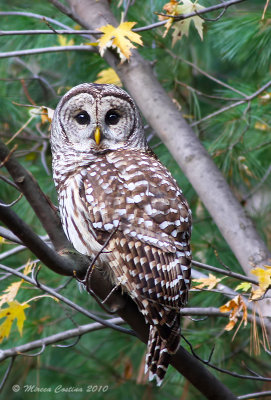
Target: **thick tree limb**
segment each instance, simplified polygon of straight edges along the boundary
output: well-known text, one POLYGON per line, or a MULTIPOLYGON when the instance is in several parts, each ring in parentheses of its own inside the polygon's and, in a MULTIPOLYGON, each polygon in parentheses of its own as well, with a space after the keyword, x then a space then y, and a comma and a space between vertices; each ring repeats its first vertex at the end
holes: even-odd
POLYGON ((30 227, 22 220, 10 209, 6 207, 0 206, 0 220, 22 241, 24 245, 34 253, 41 261, 54 271, 59 274, 72 276, 75 269, 74 264, 70 259, 66 259, 59 255, 34 233, 30 227))
MULTIPOLYGON (((149 62, 143 59, 135 50, 130 61, 120 65, 119 61, 115 55, 109 52, 105 53, 105 59, 116 71, 126 87, 133 97, 147 120, 168 148, 195 189, 241 265, 246 274, 250 275, 251 264, 261 266, 270 262, 271 254, 242 207, 233 194, 225 179, 191 128, 184 119, 154 75, 149 62)), ((116 26, 118 24, 110 10, 107 0, 79 0, 68 0, 74 14, 84 22, 84 27, 88 29, 97 29, 101 26, 109 23, 116 26)), ((266 308, 262 306, 263 315, 270 315, 271 303, 267 300, 266 308)))
POLYGON ((0 160, 12 177, 17 186, 21 191, 29 202, 50 238, 56 249, 61 250, 65 248, 69 249, 71 246, 66 237, 63 231, 60 220, 55 209, 53 207, 49 199, 45 196, 40 187, 32 175, 11 155, 9 150, 0 139, 0 160))

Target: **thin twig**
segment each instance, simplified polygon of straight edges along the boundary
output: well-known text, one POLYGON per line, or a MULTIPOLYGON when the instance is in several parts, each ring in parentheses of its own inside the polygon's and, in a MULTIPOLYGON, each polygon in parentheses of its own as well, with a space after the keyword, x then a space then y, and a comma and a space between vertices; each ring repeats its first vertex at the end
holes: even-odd
MULTIPOLYGON (((19 245, 11 249, 0 254, 0 260, 4 260, 4 259, 9 257, 22 251, 26 250, 26 247, 21 245, 19 245)), ((0 236, 2 236, 1 233, 1 228, 3 227, 0 227, 0 236)), ((1 277, 0 279, 1 281, 1 277)))
MULTIPOLYGON (((0 361, 2 361, 9 357, 12 357, 19 354, 22 355, 26 355, 28 351, 41 347, 44 349, 46 346, 54 344, 60 341, 67 340, 76 337, 84 335, 84 334, 106 328, 103 324, 95 322, 96 323, 87 324, 79 326, 76 328, 68 330, 37 340, 18 346, 5 350, 1 350, 0 355, 0 361)), ((119 317, 115 317, 107 321, 116 326, 124 323, 123 319, 119 317)))
POLYGON ((205 360, 198 356, 195 352, 191 343, 182 335, 181 336, 187 344, 188 344, 193 355, 195 357, 204 364, 220 372, 225 373, 231 376, 242 379, 248 379, 255 380, 271 382, 271 378, 261 376, 257 374, 257 376, 253 375, 245 375, 234 372, 218 367, 215 365, 210 363, 209 360, 205 360))
POLYGON ((260 392, 252 393, 245 395, 238 396, 238 400, 254 399, 255 398, 271 396, 271 391, 262 391, 260 392))
POLYGON ((12 202, 7 204, 5 203, 1 203, 1 200, 0 202, 0 206, 7 207, 11 207, 17 203, 23 196, 22 192, 18 197, 18 198, 13 201, 12 202))
MULTIPOLYGON (((232 0, 227 2, 226 2, 206 8, 203 9, 199 11, 192 12, 192 13, 175 16, 170 16, 172 15, 167 16, 170 18, 173 18, 176 22, 182 20, 193 17, 197 16, 213 11, 223 8, 227 8, 230 6, 246 1, 247 0, 232 0)), ((139 32, 149 30, 160 27, 164 25, 168 22, 168 19, 155 23, 151 24, 144 27, 136 28, 132 31, 139 32)))
POLYGON ((128 11, 130 6, 131 0, 128 0, 124 11, 122 17, 122 21, 123 23, 126 19, 128 11))
POLYGON ((49 17, 47 17, 43 15, 29 12, 13 11, 2 11, 1 13, 0 11, 0 16, 21 16, 39 19, 43 24, 45 19, 46 20, 53 24, 57 25, 64 29, 68 30, 72 29, 69 26, 62 23, 56 20, 49 17))
POLYGON ((213 271, 230 277, 243 281, 249 282, 255 285, 259 285, 259 282, 256 280, 247 276, 241 274, 215 267, 193 260, 192 259, 192 264, 196 266, 197 267, 211 271, 213 271))
MULTIPOLYGON (((4 227, 0 226, 0 236, 1 236, 6 239, 14 243, 16 243, 22 245, 23 243, 12 231, 4 227)), ((23 246, 24 248, 26 247, 24 246, 23 246)))
MULTIPOLYGON (((243 2, 247 0, 230 0, 230 1, 219 4, 197 11, 187 14, 180 15, 174 16, 169 15, 168 17, 174 19, 177 23, 177 21, 187 19, 193 17, 202 15, 206 13, 221 9, 221 8, 226 9, 231 6, 243 2)), ((98 31, 88 30, 76 31, 72 31, 71 28, 55 20, 45 16, 37 14, 24 12, 0 12, 0 16, 3 15, 17 15, 30 17, 35 18, 42 20, 47 20, 52 23, 62 27, 70 31, 70 35, 71 34, 89 34, 96 35, 100 33, 98 31)), ((160 27, 166 24, 168 20, 164 20, 145 26, 133 29, 134 32, 140 32, 149 30, 160 27)), ((60 10, 65 14, 71 16, 71 14, 74 20, 74 15, 66 11, 69 9, 65 10, 60 10)), ((40 33, 49 34, 56 33, 52 31, 51 32, 47 31, 42 31, 40 33)), ((69 34, 68 32, 62 32, 58 29, 57 33, 65 34, 69 34)), ((29 30, 30 34, 36 34, 29 30)), ((54 4, 56 1, 49 0, 54 4)), ((10 32, 15 32, 14 30, 10 32)))
POLYGON ((96 34, 102 34, 103 33, 96 30, 77 30, 69 29, 71 30, 64 29, 52 30, 42 30, 38 29, 36 30, 28 30, 0 31, 0 36, 4 36, 23 35, 52 35, 58 34, 65 35, 71 35, 94 34, 92 35, 96 34))
POLYGON ((180 56, 175 54, 172 50, 168 49, 164 50, 174 58, 180 60, 180 61, 185 63, 190 66, 197 71, 208 78, 209 79, 217 83, 217 84, 226 88, 241 95, 241 96, 246 97, 246 94, 233 87, 222 81, 217 78, 216 78, 200 68, 195 64, 185 59, 180 56))
POLYGON ((10 273, 37 287, 41 290, 55 297, 77 311, 83 314, 97 322, 111 328, 124 333, 135 336, 135 334, 133 331, 120 327, 100 318, 94 314, 83 308, 57 292, 53 289, 47 286, 40 283, 37 284, 34 280, 27 276, 15 270, 4 265, 0 264, 0 269, 10 273))
POLYGON ((198 125, 203 122, 210 119, 211 118, 231 109, 243 104, 247 102, 249 102, 256 98, 257 96, 263 92, 269 87, 271 86, 271 81, 268 82, 268 83, 263 86, 258 90, 251 95, 230 105, 223 107, 220 109, 206 116, 201 119, 190 124, 191 127, 198 125))
POLYGON ((214 99, 224 101, 236 101, 240 100, 239 98, 235 98, 223 97, 214 95, 210 95, 202 92, 197 89, 194 88, 187 84, 177 80, 175 82, 180 85, 192 91, 193 91, 199 95, 205 97, 212 99, 214 99))
POLYGON ((14 354, 11 359, 7 369, 1 382, 0 387, 0 392, 1 392, 10 373, 14 362, 16 357, 16 354, 14 354))
POLYGON ((95 48, 91 45, 76 45, 72 46, 57 46, 41 48, 33 49, 22 50, 16 51, 6 52, 0 53, 0 58, 18 57, 37 54, 50 53, 58 52, 75 51, 84 51, 93 52, 95 48))
POLYGON ((270 174, 271 172, 271 164, 270 164, 264 175, 261 179, 259 183, 256 185, 255 186, 247 195, 243 196, 243 200, 246 201, 256 193, 264 183, 270 174))

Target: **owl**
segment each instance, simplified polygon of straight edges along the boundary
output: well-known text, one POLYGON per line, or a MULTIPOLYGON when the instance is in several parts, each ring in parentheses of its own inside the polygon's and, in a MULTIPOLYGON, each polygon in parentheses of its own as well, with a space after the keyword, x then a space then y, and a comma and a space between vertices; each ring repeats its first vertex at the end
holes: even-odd
POLYGON ((176 182, 167 169, 159 161, 147 144, 140 114, 132 98, 123 90, 113 85, 88 83, 83 83, 73 88, 62 97, 54 113, 51 131, 51 143, 53 166, 53 176, 58 194, 59 208, 65 234, 78 252, 91 257, 98 256, 95 266, 103 271, 106 278, 131 296, 149 326, 149 337, 147 347, 145 370, 151 380, 155 378, 157 385, 161 385, 172 355, 177 351, 180 340, 180 309, 186 304, 190 282, 190 270, 191 256, 190 249, 191 213, 186 200, 176 182))

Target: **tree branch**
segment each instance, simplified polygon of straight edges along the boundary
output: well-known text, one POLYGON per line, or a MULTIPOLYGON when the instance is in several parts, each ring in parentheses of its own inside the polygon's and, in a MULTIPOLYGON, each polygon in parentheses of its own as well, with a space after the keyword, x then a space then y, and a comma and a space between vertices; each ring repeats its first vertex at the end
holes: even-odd
MULTIPOLYGON (((7 227, 22 241, 25 246, 29 249, 45 264, 51 269, 57 273, 64 275, 73 276, 75 270, 77 269, 74 264, 69 258, 65 258, 59 255, 34 233, 31 228, 10 209, 6 207, 0 206, 0 218, 7 227)), ((78 268, 79 275, 82 269, 78 268)), ((84 264, 82 268, 84 272, 84 264)))
POLYGON ((271 396, 271 391, 260 391, 262 392, 251 393, 246 395, 238 396, 238 400, 246 400, 246 399, 248 400, 254 398, 268 397, 271 396))
POLYGON ((259 282, 256 280, 247 276, 236 273, 230 270, 226 270, 208 265, 194 260, 192 260, 192 264, 199 268, 203 268, 204 269, 222 274, 226 276, 232 277, 239 280, 249 282, 255 285, 259 285, 259 282))
MULTIPOLYGON (((50 238, 50 239, 57 250, 61 250, 65 248, 70 249, 71 245, 68 241, 63 231, 61 223, 56 211, 53 207, 49 199, 45 195, 40 188, 34 177, 19 163, 13 155, 11 155, 9 150, 0 139, 0 160, 9 172, 17 186, 21 191, 29 202, 50 238)), ((9 228, 12 232, 12 227, 9 228)))
POLYGON ((73 46, 59 46, 43 48, 33 49, 15 51, 3 53, 0 53, 0 59, 3 58, 15 57, 31 55, 46 53, 62 52, 71 51, 86 51, 91 52, 96 51, 96 48, 90 45, 75 45, 73 46))
MULTIPOLYGON (((9 349, 3 350, 0 351, 0 362, 10 357, 13 357, 19 355, 24 355, 23 353, 30 351, 43 346, 44 349, 46 346, 54 344, 61 341, 84 335, 84 334, 106 328, 105 325, 97 322, 92 323, 79 326, 76 328, 64 331, 47 337, 24 344, 19 346, 13 347, 9 349)), ((116 317, 108 320, 107 321, 115 326, 124 323, 123 318, 116 317)))
POLYGON ((14 275, 35 286, 39 289, 55 297, 69 306, 75 310, 90 318, 99 323, 107 327, 114 329, 123 333, 134 335, 132 331, 122 327, 116 326, 108 321, 103 319, 80 306, 73 302, 69 299, 63 296, 55 290, 47 286, 40 283, 16 270, 0 264, 0 269, 1 269, 14 275))

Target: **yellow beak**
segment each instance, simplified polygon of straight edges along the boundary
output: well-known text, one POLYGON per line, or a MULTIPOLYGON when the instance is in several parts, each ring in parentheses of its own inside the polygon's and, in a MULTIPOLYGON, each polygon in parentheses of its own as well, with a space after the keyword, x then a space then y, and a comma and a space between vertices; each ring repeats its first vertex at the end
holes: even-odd
POLYGON ((98 146, 100 144, 101 138, 101 132, 100 127, 96 127, 95 133, 94 134, 94 138, 98 146))

